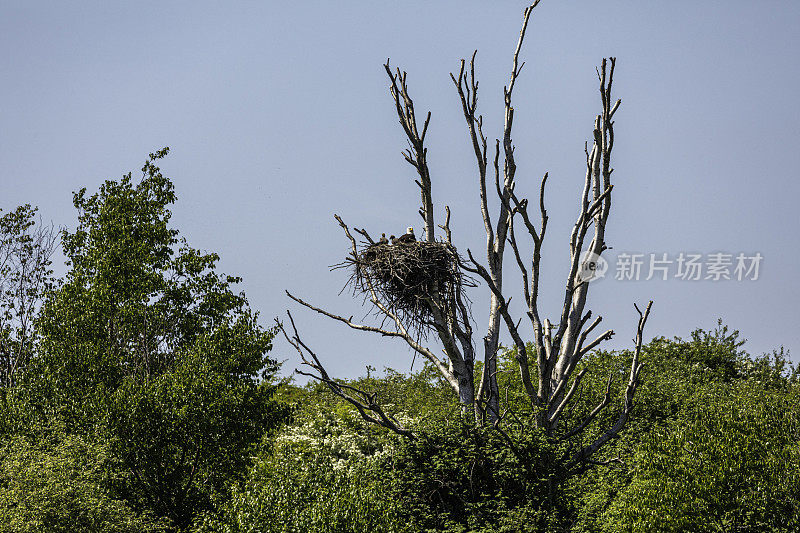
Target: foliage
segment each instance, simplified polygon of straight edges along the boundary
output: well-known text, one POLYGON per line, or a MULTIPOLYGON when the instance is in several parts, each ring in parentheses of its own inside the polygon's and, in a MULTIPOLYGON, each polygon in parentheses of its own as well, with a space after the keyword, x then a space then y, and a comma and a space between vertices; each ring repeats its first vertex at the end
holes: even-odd
POLYGON ((274 333, 260 326, 244 295, 235 293, 231 287, 241 279, 216 273, 217 255, 192 249, 171 225, 168 206, 176 200, 173 186, 154 163, 168 153, 167 148, 150 156, 137 183, 129 174, 118 181, 106 181, 95 194, 87 195, 85 188, 74 195, 74 206, 80 211, 77 230, 63 233, 64 249, 70 269, 57 288, 49 294, 37 323, 41 338, 40 350, 22 384, 20 393, 39 426, 60 425, 69 433, 98 436, 108 442, 109 448, 128 475, 115 480, 112 488, 136 510, 149 510, 170 520, 176 528, 186 528, 196 513, 208 508, 233 480, 246 471, 248 460, 261 437, 285 416, 285 410, 271 400, 275 387, 269 382, 278 365, 267 356, 274 333))
MULTIPOLYGON (((367 367, 367 376, 350 380, 351 385, 377 394, 376 399, 393 414, 418 419, 426 418, 439 419, 456 417, 460 411, 460 407, 453 395, 451 386, 444 380, 432 364, 424 361, 420 370, 410 370, 407 374, 388 368, 380 378, 376 376, 372 367, 367 367)), ((333 396, 328 394, 328 398, 333 396)))
MULTIPOLYGON (((791 531, 797 529, 792 517, 800 516, 800 447, 797 370, 781 352, 753 359, 744 351, 736 333, 722 327, 710 332, 696 330, 687 340, 656 338, 642 350, 648 368, 629 428, 610 444, 598 460, 620 459, 605 466, 595 466, 577 478, 563 476, 564 458, 569 457, 570 443, 548 439, 534 425, 535 410, 525 408, 523 396, 507 402, 513 411, 503 424, 505 433, 463 422, 456 404, 441 408, 449 392, 429 367, 408 375, 390 371, 379 377, 368 367, 367 376, 347 382, 363 389, 380 391, 383 404, 415 431, 417 439, 405 439, 365 424, 350 407, 318 384, 286 388, 282 394, 290 396, 296 408, 296 420, 272 440, 221 516, 205 525, 223 531, 447 531, 451 532, 550 531, 600 532, 643 531, 791 531)), ((584 361, 593 368, 583 380, 583 391, 565 424, 574 424, 593 408, 603 396, 610 372, 614 389, 623 386, 626 354, 594 353, 584 361)), ((513 349, 498 359, 499 384, 514 390, 513 349)), ((614 419, 613 409, 597 424, 599 432, 614 419)))
POLYGON ((123 501, 113 498, 106 487, 108 478, 116 473, 106 446, 91 443, 75 436, 67 436, 58 440, 34 443, 23 437, 11 439, 0 450, 0 532, 6 533, 69 532, 78 531, 90 533, 133 533, 165 531, 164 524, 135 512, 123 501))
MULTIPOLYGON (((147 380, 170 368, 181 353, 192 346, 198 337, 241 319, 252 320, 244 295, 232 293, 230 285, 241 280, 230 276, 221 276, 215 272, 217 254, 204 254, 189 247, 168 224, 171 214, 167 207, 175 201, 173 185, 152 162, 166 154, 166 150, 152 155, 143 168, 144 177, 135 185, 130 173, 118 181, 106 181, 97 193, 87 197, 85 188, 74 195, 74 205, 79 211, 79 225, 74 234, 64 230, 63 242, 70 269, 62 283, 48 298, 38 322, 38 328, 42 336, 42 354, 39 359, 46 368, 46 380, 56 404, 78 424, 83 415, 79 407, 117 389, 128 375, 147 380)), ((260 354, 249 365, 263 366, 260 354)), ((244 371, 250 374, 253 369, 245 366, 244 371)))
POLYGON ((246 470, 255 446, 265 430, 275 425, 282 411, 269 402, 271 386, 244 382, 225 369, 215 368, 224 355, 237 354, 231 347, 234 342, 253 343, 253 339, 237 338, 242 327, 227 331, 218 331, 214 337, 231 336, 227 340, 200 338, 197 348, 183 355, 174 368, 153 379, 145 387, 129 377, 115 393, 109 408, 108 428, 113 449, 134 475, 133 480, 117 486, 118 491, 132 501, 148 507, 161 516, 168 516, 177 524, 186 525, 198 510, 211 508, 213 496, 225 491, 227 485, 246 470))
POLYGON ((691 340, 686 341, 677 337, 671 341, 662 337, 654 339, 647 348, 649 352, 656 354, 665 361, 669 361, 674 365, 687 366, 706 375, 704 380, 710 379, 727 382, 741 376, 743 363, 747 357, 746 353, 740 349, 746 341, 739 339, 739 331, 729 332, 729 328, 719 320, 717 328, 711 333, 698 328, 691 333, 691 340))
POLYGON ((554 530, 559 524, 559 487, 555 484, 557 448, 547 442, 542 432, 534 429, 532 419, 530 429, 512 442, 492 428, 474 426, 460 421, 452 423, 441 421, 426 426, 416 441, 407 441, 391 461, 392 496, 401 502, 405 519, 420 531, 479 531, 483 532, 546 531, 554 530))
POLYGON ((388 369, 383 377, 368 376, 348 382, 370 390, 380 390, 388 408, 420 437, 411 441, 364 422, 350 406, 316 383, 302 388, 288 388, 296 406, 295 422, 269 441, 272 445, 259 459, 245 482, 234 489, 232 500, 220 517, 205 523, 208 530, 241 531, 525 531, 530 523, 554 528, 560 515, 552 510, 557 503, 558 487, 552 483, 553 449, 538 431, 526 432, 528 441, 514 449, 495 431, 462 423, 457 403, 449 409, 436 410, 431 407, 440 406, 439 397, 452 398, 433 369, 425 368, 407 376, 388 369))
POLYGON ((52 286, 51 257, 55 247, 55 237, 52 226, 36 224, 37 209, 26 204, 0 217, 0 388, 8 388, 16 383, 18 375, 23 372, 34 350, 36 338, 33 322, 42 300, 52 286))
POLYGON ((723 326, 712 332, 694 331, 689 341, 654 339, 645 350, 649 368, 642 385, 634 419, 628 430, 606 454, 622 458, 623 465, 591 471, 568 489, 577 497, 575 531, 770 531, 794 531, 799 525, 792 522, 800 507, 800 469, 798 465, 800 417, 797 371, 780 351, 770 356, 752 358, 740 349, 743 343, 723 326))
POLYGON ((749 383, 732 386, 714 385, 699 391, 676 421, 671 421, 664 430, 654 432, 644 438, 633 459, 635 465, 631 482, 621 492, 603 516, 606 531, 648 531, 657 528, 662 531, 791 531, 800 527, 800 413, 797 408, 798 394, 785 395, 767 394, 759 387, 749 383))
POLYGON ((343 405, 336 406, 331 410, 324 410, 318 409, 301 414, 295 425, 275 438, 271 447, 258 459, 244 482, 233 489, 230 502, 225 505, 220 516, 207 519, 199 531, 279 533, 347 533, 355 531, 390 532, 410 531, 401 519, 398 501, 388 496, 392 488, 392 481, 385 471, 387 457, 397 445, 398 435, 389 435, 366 423, 343 405))

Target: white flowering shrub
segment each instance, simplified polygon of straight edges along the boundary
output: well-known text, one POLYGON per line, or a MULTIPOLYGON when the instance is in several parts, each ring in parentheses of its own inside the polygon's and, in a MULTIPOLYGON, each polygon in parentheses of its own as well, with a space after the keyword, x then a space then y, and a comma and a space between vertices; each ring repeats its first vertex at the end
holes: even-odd
MULTIPOLYGON (((329 462, 334 471, 365 462, 376 463, 392 454, 401 437, 364 421, 357 412, 347 406, 339 405, 330 410, 320 411, 305 416, 296 424, 289 427, 275 439, 275 455, 302 458, 305 466, 312 462, 329 462)), ((406 426, 414 421, 406 416, 399 416, 398 420, 406 426)))
MULTIPOLYGON (((348 406, 338 404, 322 407, 318 403, 315 408, 298 414, 295 422, 272 439, 269 451, 257 459, 245 481, 234 488, 230 502, 226 505, 221 517, 207 519, 197 530, 230 533, 316 533, 366 531, 378 533, 391 533, 408 531, 399 518, 398 505, 390 496, 389 479, 382 469, 402 438, 367 423, 348 406)), ((414 422, 404 417, 403 424, 414 422)))

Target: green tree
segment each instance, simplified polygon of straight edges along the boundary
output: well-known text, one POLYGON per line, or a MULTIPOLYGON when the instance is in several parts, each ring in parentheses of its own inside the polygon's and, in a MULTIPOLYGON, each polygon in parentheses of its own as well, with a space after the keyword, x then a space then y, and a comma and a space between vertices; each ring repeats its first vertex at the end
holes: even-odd
POLYGON ((129 173, 118 181, 106 181, 97 193, 88 196, 84 188, 73 196, 79 213, 78 229, 63 234, 64 249, 70 269, 59 286, 47 299, 38 322, 41 351, 23 389, 29 406, 49 423, 63 425, 67 432, 85 434, 100 433, 130 476, 122 477, 113 488, 136 509, 148 509, 185 529, 198 512, 212 507, 213 498, 245 469, 253 446, 283 417, 283 410, 271 399, 275 389, 270 380, 278 365, 267 356, 274 332, 260 326, 244 295, 231 289, 241 279, 216 273, 217 255, 190 248, 171 225, 169 207, 176 199, 172 184, 154 163, 168 153, 166 148, 150 156, 137 183, 129 173))
POLYGON ((644 437, 633 459, 634 468, 632 480, 615 499, 603 516, 606 531, 757 531, 796 531, 800 524, 800 449, 798 445, 800 421, 797 390, 788 394, 764 391, 758 384, 742 382, 734 385, 714 385, 701 388, 691 399, 691 403, 676 420, 644 437))
MULTIPOLYGON (((535 429, 535 411, 522 395, 512 395, 521 378, 515 367, 515 348, 500 353, 498 359, 498 383, 507 391, 507 421, 501 432, 487 427, 476 429, 458 419, 459 406, 433 368, 406 375, 389 370, 377 377, 368 367, 367 377, 337 382, 343 387, 356 387, 372 394, 417 438, 406 439, 361 420, 346 401, 318 383, 284 388, 282 393, 296 408, 293 422, 272 439, 216 519, 206 524, 210 531, 384 531, 515 532, 544 531, 602 532, 648 531, 795 531, 800 510, 800 433, 798 372, 782 352, 754 358, 745 353, 737 333, 722 326, 710 331, 696 330, 686 339, 656 338, 642 348, 646 371, 629 426, 596 456, 600 464, 568 479, 559 472, 571 454, 570 443, 548 438, 535 429)), ((592 370, 585 374, 571 412, 563 418, 566 432, 586 418, 611 387, 612 396, 624 387, 627 369, 620 361, 630 355, 600 351, 586 356, 592 370)), ((601 420, 609 424, 624 406, 611 405, 601 420)), ((585 434, 594 439, 600 427, 585 434)))
POLYGON ((548 442, 541 432, 535 431, 533 416, 519 412, 530 422, 526 432, 519 427, 511 442, 491 428, 476 428, 457 419, 460 407, 434 369, 427 367, 406 376, 389 369, 380 378, 368 370, 368 376, 343 382, 342 386, 355 386, 375 392, 402 425, 413 428, 418 437, 409 440, 364 421, 347 402, 317 383, 282 389, 296 407, 293 422, 268 442, 244 482, 239 483, 217 517, 206 524, 206 531, 245 532, 301 532, 404 531, 493 532, 562 531, 565 523, 554 468, 559 448, 548 442), (444 398, 451 398, 449 408, 442 409, 444 398))
POLYGON ((737 332, 721 325, 712 331, 695 330, 688 339, 656 338, 643 349, 647 366, 631 426, 607 451, 604 458, 618 457, 621 461, 608 468, 597 469, 572 484, 568 489, 578 496, 574 531, 795 531, 800 524, 792 521, 800 509, 799 431, 799 422, 797 370, 780 350, 771 356, 751 357, 743 349, 737 332))
POLYGON ((56 237, 53 227, 36 223, 37 209, 26 204, 0 217, 0 388, 5 389, 13 386, 27 365, 33 353, 36 340, 34 320, 43 299, 52 286, 51 257, 55 249, 56 237))
POLYGON ((132 533, 164 531, 165 525, 145 515, 138 515, 123 501, 112 497, 107 487, 107 478, 115 472, 106 446, 90 443, 77 436, 68 436, 54 441, 47 440, 35 443, 24 437, 11 438, 0 450, 0 533, 36 533, 45 531, 53 533, 77 531, 95 533, 132 533))
POLYGON ((393 496, 394 479, 387 475, 385 467, 388 459, 398 445, 399 437, 371 427, 349 408, 319 390, 308 393, 307 399, 320 400, 299 412, 293 424, 274 438, 255 462, 246 479, 234 488, 230 501, 225 504, 217 517, 209 518, 201 531, 233 533, 345 533, 358 532, 395 533, 418 530, 409 525, 401 513, 401 502, 393 496), (329 398, 334 405, 322 403, 329 398))

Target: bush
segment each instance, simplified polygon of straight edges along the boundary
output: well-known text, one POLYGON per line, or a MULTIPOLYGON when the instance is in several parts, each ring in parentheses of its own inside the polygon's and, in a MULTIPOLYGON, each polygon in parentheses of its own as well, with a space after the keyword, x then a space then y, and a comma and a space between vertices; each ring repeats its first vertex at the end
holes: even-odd
POLYGON ((563 510, 559 506, 561 488, 557 484, 557 449, 545 439, 543 433, 532 427, 522 428, 512 436, 513 444, 493 428, 477 428, 467 423, 442 421, 428 425, 417 440, 405 441, 390 463, 393 490, 392 497, 400 502, 404 518, 419 531, 473 531, 488 532, 549 531, 558 529, 563 510))
POLYGON ((655 339, 644 352, 648 366, 629 428, 606 453, 621 457, 625 464, 592 470, 569 487, 576 500, 575 532, 662 531, 796 531, 800 525, 795 517, 800 516, 800 415, 797 371, 781 352, 753 359, 740 349, 741 343, 723 327, 712 334, 697 330, 690 341, 655 339))
POLYGON ((0 533, 33 533, 43 532, 132 533, 166 531, 165 524, 134 512, 125 502, 112 497, 107 488, 109 478, 115 470, 105 447, 87 442, 77 437, 69 436, 57 441, 34 443, 23 437, 11 438, 0 450, 0 533))
POLYGON ((334 409, 327 412, 308 413, 294 426, 276 438, 273 447, 257 459, 246 480, 234 488, 231 498, 217 517, 208 516, 198 530, 207 532, 216 531, 227 533, 348 533, 357 531, 387 533, 409 531, 400 519, 398 503, 390 497, 392 479, 383 467, 396 439, 369 426, 351 412, 334 409))
POLYGON ((761 531, 796 531, 800 526, 800 415, 798 394, 784 395, 768 394, 754 384, 745 383, 732 386, 718 385, 699 391, 678 419, 661 431, 656 431, 646 437, 634 459, 635 466, 631 482, 604 514, 605 531, 761 531))

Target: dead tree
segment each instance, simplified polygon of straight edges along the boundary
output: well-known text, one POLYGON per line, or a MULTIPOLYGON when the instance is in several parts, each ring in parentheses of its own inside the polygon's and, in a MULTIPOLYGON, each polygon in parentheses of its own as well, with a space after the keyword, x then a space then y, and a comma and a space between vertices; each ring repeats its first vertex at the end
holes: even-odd
MULTIPOLYGON (((513 342, 521 382, 539 427, 553 440, 569 440, 581 435, 611 403, 611 376, 602 400, 582 419, 566 427, 558 424, 579 389, 589 367, 579 365, 584 357, 615 333, 610 329, 590 339, 601 320, 585 308, 591 280, 581 278, 581 266, 588 253, 599 258, 606 249, 606 225, 610 213, 613 188, 611 158, 614 142, 614 116, 621 103, 611 95, 616 58, 603 59, 598 75, 601 111, 594 119, 591 149, 585 145, 586 172, 576 221, 570 236, 571 265, 566 276, 563 305, 556 323, 542 317, 538 306, 541 256, 548 220, 545 199, 546 173, 539 184, 537 202, 531 203, 516 192, 516 166, 512 130, 514 118, 513 91, 524 64, 518 60, 531 15, 539 0, 524 10, 522 27, 513 56, 510 79, 503 92, 505 117, 502 137, 495 140, 491 163, 481 115, 477 112, 478 90, 474 52, 468 64, 462 59, 458 74, 450 74, 460 101, 477 165, 480 205, 486 236, 485 264, 467 250, 468 259, 459 260, 460 268, 484 281, 488 288, 489 315, 486 333, 482 339, 482 369, 479 381, 474 379, 476 348, 467 301, 462 290, 441 292, 434 289, 419 298, 425 310, 424 326, 438 337, 444 357, 426 345, 407 323, 401 309, 386 298, 379 279, 367 274, 362 281, 365 295, 383 319, 380 327, 360 324, 315 306, 287 292, 295 302, 355 329, 399 338, 435 366, 457 394, 463 413, 473 413, 477 424, 488 423, 502 431, 506 409, 501 404, 497 381, 497 357, 500 346, 500 331, 503 323, 513 342), (522 294, 533 333, 531 354, 519 326, 522 320, 512 316, 503 276, 505 250, 509 244, 522 279, 522 294), (526 234, 532 242, 532 255, 526 257, 518 238, 526 234), (499 211, 493 215, 488 204, 491 193, 499 198, 499 211)), ((389 90, 409 147, 402 155, 415 168, 422 201, 419 212, 425 223, 425 242, 453 246, 448 206, 440 242, 435 237, 434 205, 425 139, 432 114, 428 112, 420 128, 412 98, 408 91, 406 72, 391 68, 388 61, 384 66, 390 83, 389 90)), ((571 458, 571 464, 588 464, 596 451, 621 430, 630 415, 642 365, 640 354, 643 331, 652 302, 639 315, 635 346, 621 406, 615 422, 590 443, 583 443, 571 458)), ((375 405, 374 396, 344 386, 329 377, 317 356, 301 342, 296 330, 288 339, 317 374, 307 374, 329 385, 332 391, 356 406, 365 418, 403 434, 409 433, 375 405)), ((361 246, 342 218, 335 216, 350 242, 349 263, 358 265, 377 244, 365 229, 353 229, 365 240, 361 246)))

